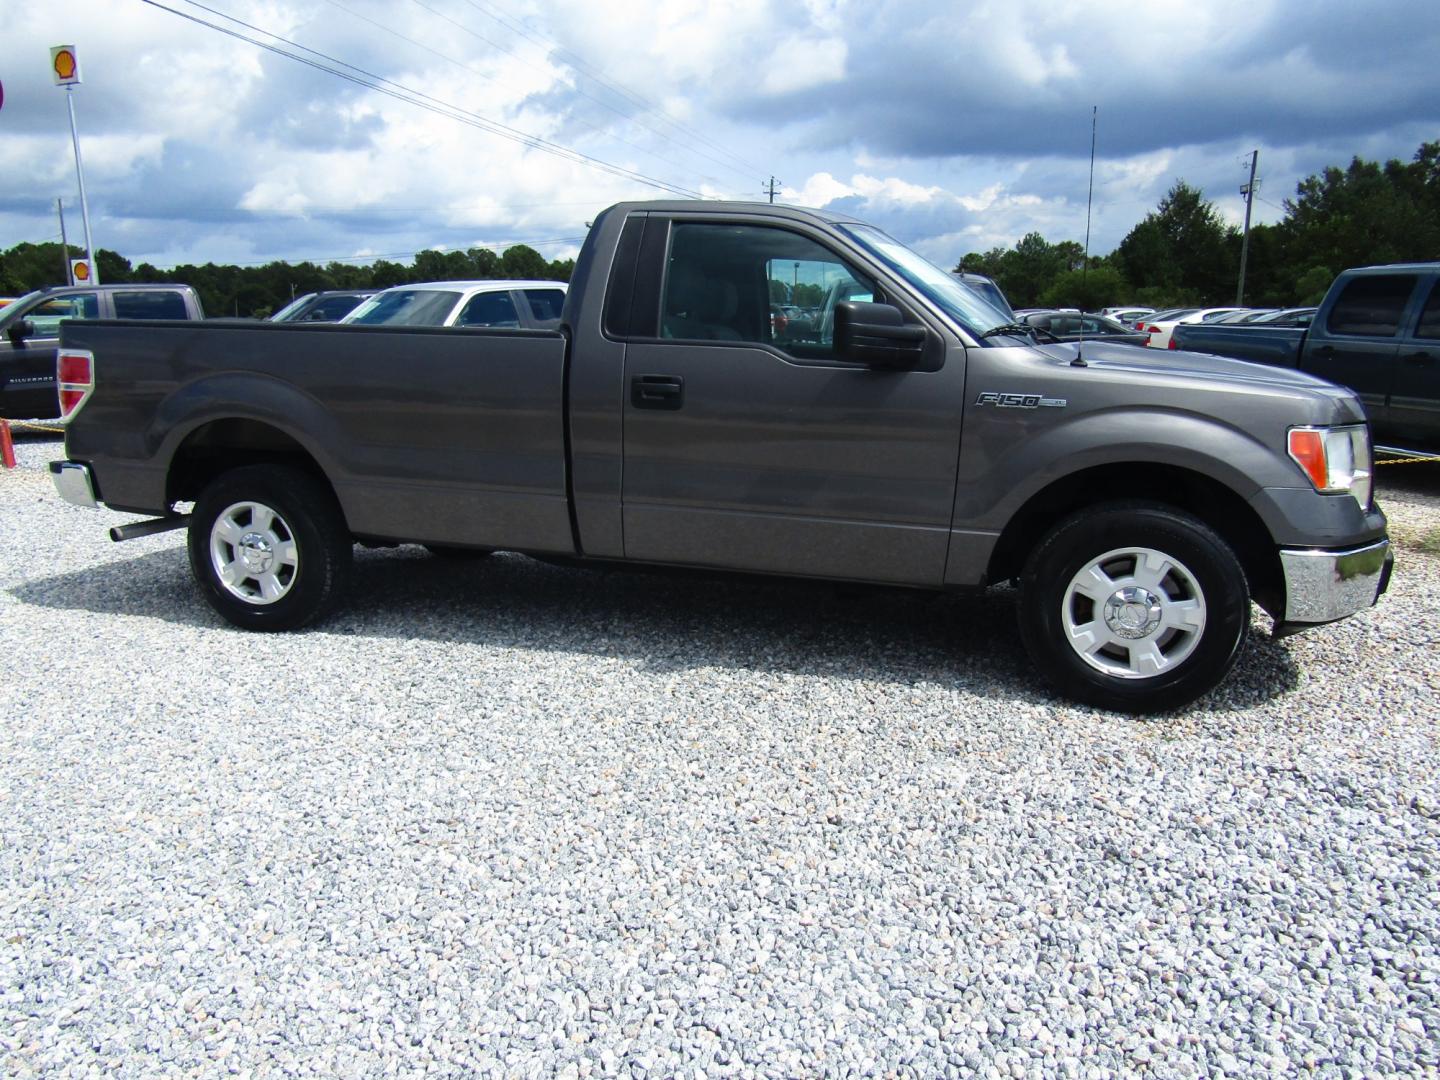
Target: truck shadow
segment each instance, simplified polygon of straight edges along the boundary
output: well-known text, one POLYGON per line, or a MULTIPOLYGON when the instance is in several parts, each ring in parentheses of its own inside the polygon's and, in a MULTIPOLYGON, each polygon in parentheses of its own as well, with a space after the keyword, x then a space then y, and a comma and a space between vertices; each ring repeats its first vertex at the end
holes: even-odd
MULTIPOLYGON (((783 579, 556 566, 506 553, 469 563, 438 559, 413 546, 383 551, 358 551, 349 601, 334 616, 311 632, 529 649, 630 659, 652 674, 708 667, 994 692, 1028 703, 1058 703, 1029 665, 1015 623, 1016 591, 1004 587, 976 595, 956 595, 783 579)), ((16 585, 9 590, 18 601, 45 607, 144 617, 210 630, 227 628, 201 599, 190 578, 183 549, 169 549, 16 585)), ((1197 707, 1225 711, 1252 707, 1298 686, 1298 672, 1284 645, 1255 635, 1229 682, 1197 707)))

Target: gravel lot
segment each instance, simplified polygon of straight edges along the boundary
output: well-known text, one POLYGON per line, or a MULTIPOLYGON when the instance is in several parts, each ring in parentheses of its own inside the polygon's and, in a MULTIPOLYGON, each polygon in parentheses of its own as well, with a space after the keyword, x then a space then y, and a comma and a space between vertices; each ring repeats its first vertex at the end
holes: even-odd
POLYGON ((1440 1046, 1440 464, 1393 467, 1380 491, 1402 547, 1392 591, 1373 612, 1278 643, 1257 636, 1227 687, 1186 713, 1146 721, 1071 707, 1041 693, 1021 654, 1008 592, 973 599, 566 570, 511 556, 455 567, 412 547, 360 554, 353 604, 319 630, 274 638, 227 630, 193 592, 178 532, 115 546, 103 530, 123 517, 67 507, 54 496, 42 464, 63 453, 54 437, 23 437, 20 469, 0 477, 0 1073, 11 1076, 298 1075, 726 1076, 749 1075, 1209 1076, 1306 1073, 1348 1077, 1437 1075, 1440 1046))

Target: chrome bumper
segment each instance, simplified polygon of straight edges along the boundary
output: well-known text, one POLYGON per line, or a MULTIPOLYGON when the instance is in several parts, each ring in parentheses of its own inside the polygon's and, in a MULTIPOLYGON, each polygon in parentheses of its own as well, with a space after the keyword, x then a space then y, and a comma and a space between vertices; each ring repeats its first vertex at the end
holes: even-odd
POLYGON ((58 493, 64 500, 75 505, 95 509, 99 504, 95 492, 92 474, 88 466, 77 462, 65 461, 53 461, 49 466, 53 482, 58 493))
POLYGON ((1387 538, 1362 547, 1343 551, 1319 550, 1280 550, 1286 590, 1285 623, 1323 623, 1337 620, 1374 605, 1388 585, 1394 558, 1387 538))

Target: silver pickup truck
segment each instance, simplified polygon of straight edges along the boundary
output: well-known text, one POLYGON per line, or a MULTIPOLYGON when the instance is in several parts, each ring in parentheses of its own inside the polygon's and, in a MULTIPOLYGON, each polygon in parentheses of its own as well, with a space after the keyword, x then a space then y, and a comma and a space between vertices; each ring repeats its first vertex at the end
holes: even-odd
POLYGON ((596 564, 624 562, 958 590, 1018 580, 1021 634, 1038 670, 1064 695, 1124 711, 1179 707, 1219 684, 1237 659, 1257 600, 1285 633, 1367 609, 1387 585, 1391 560, 1384 516, 1372 501, 1369 433, 1353 393, 1302 373, 1205 357, 1093 344, 1041 345, 978 294, 877 229, 841 215, 755 204, 661 202, 618 204, 598 217, 579 256, 559 331, 241 324, 179 325, 84 321, 65 325, 59 367, 68 459, 51 464, 59 492, 74 503, 160 517, 111 531, 118 538, 187 526, 190 563, 203 596, 228 621, 251 630, 292 630, 332 612, 346 588, 354 543, 419 542, 441 551, 505 549, 596 564), (822 317, 798 327, 771 317, 771 305, 799 293, 828 296, 822 317))

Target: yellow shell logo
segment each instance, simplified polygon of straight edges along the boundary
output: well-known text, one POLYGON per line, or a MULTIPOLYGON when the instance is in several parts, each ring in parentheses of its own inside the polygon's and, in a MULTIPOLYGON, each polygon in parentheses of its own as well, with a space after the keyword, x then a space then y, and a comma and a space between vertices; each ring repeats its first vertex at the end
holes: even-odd
POLYGON ((77 283, 82 283, 87 282, 90 278, 90 271, 87 263, 82 261, 77 261, 73 267, 73 273, 77 283))
POLYGON ((55 74, 62 80, 72 79, 76 73, 77 66, 74 54, 67 49, 62 49, 56 53, 53 61, 55 74))

